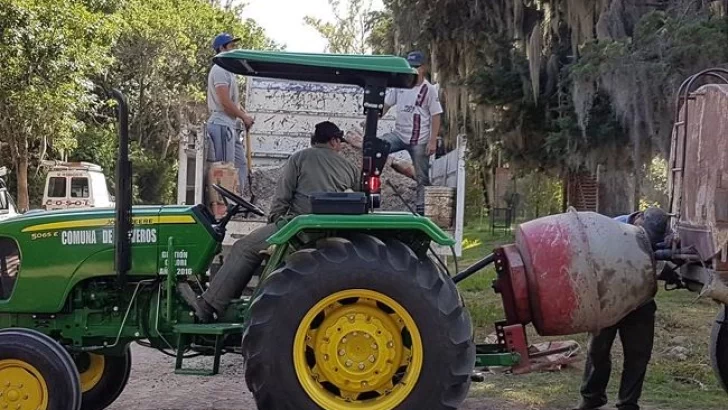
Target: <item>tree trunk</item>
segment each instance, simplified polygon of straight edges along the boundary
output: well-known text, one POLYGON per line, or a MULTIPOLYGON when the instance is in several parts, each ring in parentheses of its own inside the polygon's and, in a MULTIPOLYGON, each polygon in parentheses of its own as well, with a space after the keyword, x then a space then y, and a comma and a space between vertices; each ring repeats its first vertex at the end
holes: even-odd
POLYGON ((28 176, 28 153, 27 138, 16 135, 11 140, 10 147, 16 172, 17 184, 17 192, 16 194, 18 210, 22 212, 29 210, 28 176))
POLYGON ((29 210, 28 176, 28 163, 27 148, 23 150, 23 148, 20 156, 17 159, 17 189, 18 205, 20 212, 25 212, 29 210))
POLYGON ((482 186, 484 204, 484 208, 488 210, 495 206, 495 201, 493 189, 493 180, 494 180, 492 167, 481 165, 480 168, 481 174, 481 178, 480 178, 482 186))
POLYGON ((634 176, 631 172, 624 170, 609 170, 601 165, 597 177, 599 190, 598 195, 598 207, 597 212, 606 216, 615 217, 621 215, 628 214, 634 211, 637 205, 635 202, 635 180, 634 176))

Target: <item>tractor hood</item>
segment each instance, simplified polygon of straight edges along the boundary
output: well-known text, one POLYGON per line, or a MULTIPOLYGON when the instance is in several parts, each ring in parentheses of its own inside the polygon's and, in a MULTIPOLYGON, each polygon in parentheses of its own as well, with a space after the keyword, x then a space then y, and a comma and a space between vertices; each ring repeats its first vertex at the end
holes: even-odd
MULTIPOLYGON (((48 211, 44 210, 31 210, 11 220, 0 222, 0 227, 9 223, 29 225, 37 223, 48 222, 53 222, 57 220, 72 221, 100 218, 114 218, 114 208, 85 208, 81 209, 68 209, 48 211)), ((141 206, 132 208, 135 215, 158 215, 163 207, 161 206, 141 206)), ((181 210, 189 207, 175 207, 181 210)), ((113 225, 113 220, 110 224, 113 225)))
MULTIPOLYGON (((41 313, 54 313, 60 310, 71 292, 78 284, 93 278, 115 278, 116 213, 114 208, 89 208, 85 209, 38 212, 6 220, 0 223, 0 238, 18 247, 20 258, 20 268, 10 302, 0 301, 0 313, 4 311, 41 313), (43 289, 41 298, 38 290, 43 289)), ((130 250, 132 257, 132 268, 128 274, 130 280, 152 278, 166 275, 167 259, 174 259, 177 275, 188 275, 205 271, 219 246, 219 240, 211 225, 214 221, 211 216, 203 212, 203 206, 141 206, 132 208, 132 228, 130 232, 130 250), (167 255, 171 243, 174 247, 174 255, 167 255)))
MULTIPOLYGON (((87 208, 83 209, 69 209, 53 211, 30 211, 20 216, 0 221, 0 235, 19 235, 24 236, 29 235, 31 239, 46 236, 50 233, 56 233, 69 230, 93 230, 97 229, 114 230, 116 214, 114 208, 87 208)), ((194 224, 196 214, 190 206, 140 206, 132 208, 132 222, 135 227, 150 226, 161 224, 194 224)))

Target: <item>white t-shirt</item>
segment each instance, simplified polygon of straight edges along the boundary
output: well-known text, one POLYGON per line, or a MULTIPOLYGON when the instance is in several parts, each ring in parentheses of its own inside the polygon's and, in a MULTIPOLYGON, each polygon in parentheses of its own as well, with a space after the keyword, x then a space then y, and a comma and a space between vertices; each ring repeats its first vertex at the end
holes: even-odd
POLYGON ((210 114, 209 122, 214 123, 222 123, 234 127, 238 126, 237 118, 230 117, 224 110, 224 108, 217 95, 215 88, 220 85, 228 86, 229 97, 237 107, 240 103, 240 98, 237 80, 234 74, 217 65, 213 65, 208 75, 207 98, 208 109, 210 114))
POLYGON ((423 83, 410 89, 389 89, 385 99, 385 104, 396 108, 397 112, 396 123, 394 132, 406 143, 413 145, 427 143, 430 139, 432 117, 443 112, 439 99, 437 87, 425 80, 423 83))

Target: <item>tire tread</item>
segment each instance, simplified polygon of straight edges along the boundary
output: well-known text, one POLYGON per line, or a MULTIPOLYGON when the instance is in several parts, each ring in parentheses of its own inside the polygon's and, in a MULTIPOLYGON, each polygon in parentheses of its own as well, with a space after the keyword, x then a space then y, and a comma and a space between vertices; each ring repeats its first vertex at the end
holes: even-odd
POLYGON ((418 287, 417 294, 421 294, 428 304, 437 308, 448 336, 446 349, 451 349, 456 362, 448 366, 449 372, 441 378, 442 393, 439 399, 439 406, 433 407, 428 403, 428 410, 455 410, 465 398, 470 386, 470 376, 475 358, 475 347, 473 341, 473 332, 470 317, 454 284, 440 272, 431 260, 420 260, 410 248, 400 241, 392 240, 383 241, 371 235, 355 234, 345 238, 327 238, 319 240, 316 249, 308 249, 292 255, 283 266, 268 277, 250 307, 251 319, 243 335, 243 355, 245 359, 245 378, 259 408, 270 410, 289 410, 291 404, 282 399, 280 384, 268 385, 271 355, 265 353, 272 350, 271 341, 266 338, 269 328, 278 325, 274 322, 275 312, 292 293, 301 291, 296 285, 301 278, 317 273, 317 267, 334 264, 339 265, 355 258, 362 262, 371 264, 374 260, 384 265, 381 269, 401 275, 415 275, 409 282, 418 287))

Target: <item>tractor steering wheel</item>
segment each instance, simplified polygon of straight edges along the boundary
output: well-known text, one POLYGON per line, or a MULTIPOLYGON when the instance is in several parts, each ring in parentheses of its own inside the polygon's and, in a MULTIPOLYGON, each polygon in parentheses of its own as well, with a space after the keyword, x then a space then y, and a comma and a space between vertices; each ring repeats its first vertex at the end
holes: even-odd
POLYGON ((212 187, 222 196, 226 203, 229 200, 235 204, 238 205, 244 209, 244 211, 252 213, 259 216, 265 216, 265 212, 255 205, 254 205, 246 200, 223 187, 217 184, 213 184, 212 187))

